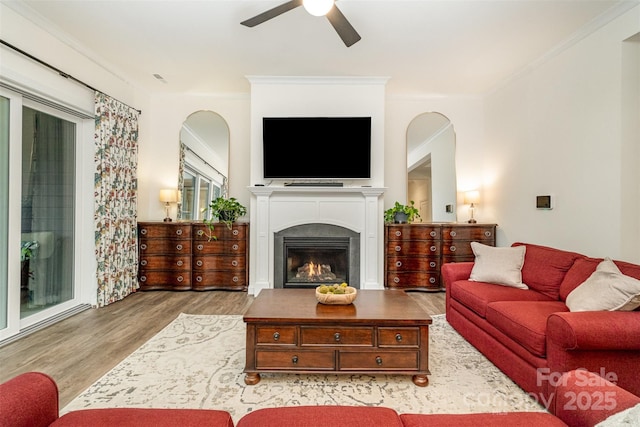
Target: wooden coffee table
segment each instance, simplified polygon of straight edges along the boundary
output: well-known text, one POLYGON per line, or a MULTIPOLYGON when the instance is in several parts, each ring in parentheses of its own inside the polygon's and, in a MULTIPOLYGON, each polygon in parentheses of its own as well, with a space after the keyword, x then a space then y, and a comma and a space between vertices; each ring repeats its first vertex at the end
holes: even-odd
POLYGON ((359 290, 355 303, 348 305, 326 305, 318 303, 315 297, 315 289, 266 289, 261 291, 247 311, 243 318, 247 328, 246 337, 246 352, 245 383, 251 386, 260 382, 260 372, 299 373, 396 374, 411 375, 414 383, 419 386, 428 386, 428 353, 430 316, 409 296, 402 290, 359 290))

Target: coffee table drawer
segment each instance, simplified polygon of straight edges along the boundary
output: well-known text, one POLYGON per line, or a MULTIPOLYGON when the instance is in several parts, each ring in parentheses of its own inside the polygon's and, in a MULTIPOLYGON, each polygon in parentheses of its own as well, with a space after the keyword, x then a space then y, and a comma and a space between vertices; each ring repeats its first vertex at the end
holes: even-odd
POLYGON ((420 328, 394 328, 380 327, 378 330, 378 347, 418 347, 419 345, 420 328))
POLYGON ((335 370, 335 352, 331 350, 280 351, 258 350, 256 353, 256 369, 306 370, 308 369, 335 370))
POLYGON ((351 352, 341 351, 339 354, 339 370, 351 370, 360 371, 369 370, 374 371, 378 370, 382 371, 391 370, 419 370, 419 352, 415 351, 387 352, 383 351, 375 352, 351 352))
POLYGON ((264 327, 258 326, 256 329, 256 341, 257 345, 296 345, 296 327, 292 326, 277 327, 273 326, 264 327))
POLYGON ((301 346, 324 345, 345 345, 374 346, 374 331, 373 327, 309 327, 301 326, 301 346))

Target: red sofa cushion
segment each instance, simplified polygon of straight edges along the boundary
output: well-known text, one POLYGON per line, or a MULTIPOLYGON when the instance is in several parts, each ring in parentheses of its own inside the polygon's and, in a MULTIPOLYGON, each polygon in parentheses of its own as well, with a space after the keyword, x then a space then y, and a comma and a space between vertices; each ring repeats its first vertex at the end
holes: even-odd
POLYGON ((402 427, 403 425, 396 411, 392 409, 384 407, 329 406, 307 406, 272 408, 265 408, 256 410, 245 415, 238 421, 237 427, 280 427, 284 426, 291 427, 369 427, 373 426, 402 427))
POLYGON ((525 259, 522 271, 522 280, 527 286, 556 300, 559 298, 559 288, 566 274, 577 259, 585 257, 583 255, 576 253, 539 245, 516 242, 511 246, 526 246, 525 259))
POLYGON ((59 427, 63 426, 70 427, 99 427, 103 426, 134 427, 144 426, 163 427, 173 427, 177 426, 186 427, 234 427, 231 416, 228 412, 220 410, 184 409, 153 409, 131 408, 109 408, 107 409, 90 409, 71 412, 64 415, 54 422, 51 426, 59 427))
MULTIPOLYGON (((559 295, 561 300, 565 301, 570 292, 572 291, 589 278, 589 277, 596 269, 599 263, 604 260, 601 258, 596 258, 584 257, 586 258, 577 259, 574 264, 567 273, 560 286, 559 295)), ((623 274, 640 280, 640 265, 614 260, 614 262, 623 274)))
POLYGON ((559 301, 543 301, 531 302, 512 301, 508 302, 493 302, 488 305, 486 318, 492 325, 536 356, 546 357, 546 338, 547 320, 550 315, 557 312, 565 312, 569 311, 565 304, 559 301))
POLYGON ((59 407, 58 398, 58 389, 54 380, 46 374, 35 372, 29 372, 17 376, 0 385, 0 426, 23 427, 29 427, 48 426, 58 418, 59 407))
POLYGON ((451 297, 473 311, 481 317, 486 317, 486 310, 489 303, 496 301, 551 301, 551 298, 538 292, 482 282, 477 282, 462 280, 454 282, 451 286, 449 290, 451 297))
POLYGON ((568 426, 564 422, 548 413, 542 412, 515 412, 507 413, 502 412, 498 413, 453 414, 401 414, 400 417, 404 427, 448 427, 452 426, 461 427, 493 426, 518 427, 545 426, 545 427, 568 426))

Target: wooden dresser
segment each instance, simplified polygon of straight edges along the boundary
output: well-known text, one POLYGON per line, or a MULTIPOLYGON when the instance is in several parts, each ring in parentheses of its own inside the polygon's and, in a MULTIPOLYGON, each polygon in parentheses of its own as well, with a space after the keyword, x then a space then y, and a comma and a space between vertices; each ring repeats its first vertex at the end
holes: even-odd
POLYGON ((192 240, 192 224, 184 223, 142 222, 138 223, 139 269, 138 277, 141 290, 191 290, 192 240))
POLYGON ((174 223, 154 222, 138 222, 139 259, 139 281, 141 290, 232 290, 247 291, 248 285, 249 223, 234 223, 231 230, 223 224, 215 224, 216 240, 209 240, 209 229, 201 223, 178 222, 174 223))
POLYGON ((439 223, 417 224, 385 224, 385 287, 414 290, 439 291, 444 289, 440 271, 442 264, 450 262, 474 261, 474 256, 469 242, 474 241, 495 247, 495 236, 496 224, 439 223))
POLYGON ((196 290, 211 290, 220 289, 245 291, 248 287, 248 253, 249 223, 234 223, 231 230, 224 224, 215 225, 214 232, 217 240, 209 240, 208 236, 209 230, 204 224, 193 224, 193 255, 192 288, 196 290))

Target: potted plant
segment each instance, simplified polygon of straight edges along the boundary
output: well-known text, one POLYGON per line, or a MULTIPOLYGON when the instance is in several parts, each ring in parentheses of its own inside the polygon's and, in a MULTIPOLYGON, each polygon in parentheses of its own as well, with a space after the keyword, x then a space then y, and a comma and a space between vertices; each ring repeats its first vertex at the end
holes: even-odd
POLYGON ((210 229, 209 239, 217 240, 216 236, 212 234, 214 228, 214 224, 216 221, 225 224, 230 230, 232 228, 232 224, 240 217, 247 213, 247 209, 233 197, 229 198, 218 197, 210 202, 209 209, 211 213, 211 217, 204 220, 205 225, 210 229))
POLYGON ((413 222, 415 219, 420 218, 419 210, 414 206, 414 201, 411 200, 408 205, 404 205, 396 201, 393 207, 388 209, 384 213, 384 219, 386 223, 404 223, 413 222))

